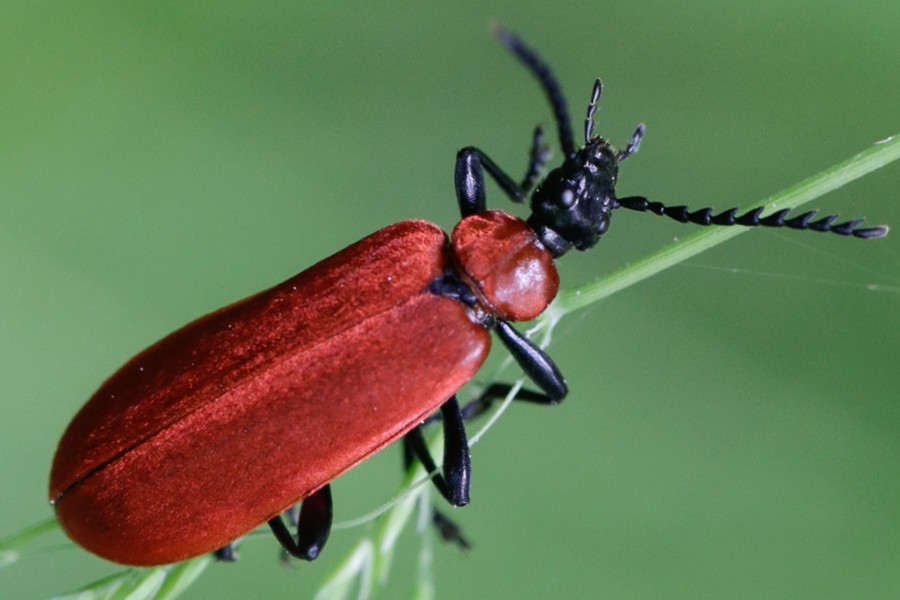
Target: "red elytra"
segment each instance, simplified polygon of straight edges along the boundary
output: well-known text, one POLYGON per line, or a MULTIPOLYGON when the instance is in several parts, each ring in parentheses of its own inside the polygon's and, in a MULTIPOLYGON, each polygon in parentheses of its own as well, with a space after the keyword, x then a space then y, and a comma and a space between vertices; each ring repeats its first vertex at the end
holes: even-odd
POLYGON ((50 479, 50 496, 64 530, 79 544, 104 558, 124 564, 153 565, 174 562, 216 550, 284 511, 410 430, 473 377, 488 353, 491 338, 475 314, 501 310, 516 316, 538 314, 555 296, 559 281, 553 262, 525 221, 495 210, 462 219, 454 230, 452 246, 438 227, 423 221, 403 221, 380 230, 279 285, 196 320, 136 355, 101 386, 69 425, 56 452, 50 479), (477 309, 428 291, 432 280, 460 268, 483 300, 477 309), (506 283, 518 281, 524 272, 530 285, 510 291, 506 283))

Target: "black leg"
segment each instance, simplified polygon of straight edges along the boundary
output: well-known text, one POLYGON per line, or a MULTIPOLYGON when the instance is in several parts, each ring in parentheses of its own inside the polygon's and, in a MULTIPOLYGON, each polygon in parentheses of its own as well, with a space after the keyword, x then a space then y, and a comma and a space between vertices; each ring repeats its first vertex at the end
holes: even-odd
POLYGON ((332 499, 329 485, 326 485, 302 501, 296 528, 296 541, 280 516, 276 516, 268 522, 277 540, 289 554, 297 558, 310 561, 316 559, 327 541, 330 532, 332 521, 332 499))
POLYGON ((226 562, 234 562, 238 559, 238 555, 232 544, 227 544, 227 545, 213 552, 213 556, 217 561, 226 562))
MULTIPOLYGON (((464 421, 469 421, 488 411, 496 400, 504 398, 508 395, 513 386, 505 383, 493 383, 486 388, 477 396, 462 406, 461 413, 464 421)), ((517 392, 514 400, 544 405, 553 405, 558 404, 559 400, 553 398, 544 393, 536 392, 523 388, 517 392)), ((427 425, 441 419, 440 413, 434 413, 424 420, 422 425, 427 425)), ((408 468, 413 458, 411 454, 404 464, 408 468)))
POLYGON ((542 146, 543 130, 539 125, 533 133, 532 144, 529 156, 529 163, 521 184, 516 182, 479 148, 467 147, 458 152, 455 170, 455 188, 462 218, 486 210, 484 170, 488 172, 513 202, 521 203, 526 199, 536 182, 544 165, 550 156, 549 148, 542 146))
POLYGON ((539 124, 534 130, 532 140, 532 144, 529 157, 529 163, 522 181, 519 186, 525 195, 529 194, 536 184, 543 168, 552 156, 551 149, 543 144, 544 130, 539 124))
POLYGON ((559 401, 565 397, 568 391, 563 377, 558 368, 549 356, 504 320, 497 320, 496 330, 501 340, 531 380, 539 386, 543 392, 552 399, 559 401))
MULTIPOLYGON (((465 428, 458 400, 455 395, 441 406, 441 414, 444 432, 444 445, 442 473, 433 475, 433 481, 440 494, 453 506, 465 506, 469 501, 469 492, 471 477, 471 462, 465 428)), ((420 461, 427 472, 433 473, 437 468, 424 439, 420 424, 407 433, 404 439, 404 460, 408 467, 413 456, 420 461)))
MULTIPOLYGON (((469 420, 477 417, 490 409, 495 400, 505 398, 509 393, 513 386, 505 383, 493 383, 484 390, 475 398, 466 403, 462 408, 462 415, 464 420, 469 420)), ((514 397, 514 401, 527 402, 544 405, 555 405, 560 401, 545 394, 521 388, 514 397)))
MULTIPOLYGON (((296 530, 298 521, 300 508, 302 503, 293 505, 284 511, 281 516, 283 520, 285 520, 289 530, 296 530)), ((279 555, 282 564, 287 567, 293 566, 291 560, 292 556, 291 555, 284 546, 281 546, 279 555)))
POLYGON ((461 529, 456 523, 441 512, 433 508, 432 511, 432 522, 442 539, 447 542, 454 543, 462 549, 467 550, 471 549, 471 545, 466 537, 464 537, 461 529))
MULTIPOLYGON (((449 411, 453 419, 458 414, 461 421, 467 421, 489 410, 494 401, 505 397, 513 387, 509 384, 495 383, 486 388, 482 393, 457 411, 449 411)), ((459 526, 442 512, 432 507, 432 521, 442 539, 455 544, 464 550, 470 549, 471 545, 459 526)), ((403 439, 403 459, 404 469, 408 470, 417 456, 421 453, 425 443, 419 428, 435 421, 443 420, 444 408, 440 412, 429 416, 423 423, 403 439)), ((541 404, 557 404, 557 400, 545 394, 523 389, 516 394, 516 400, 541 404)), ((430 473, 436 468, 429 452, 424 447, 425 457, 421 462, 430 473)), ((447 487, 446 483, 440 483, 437 479, 434 482, 443 495, 447 497, 443 490, 447 487)), ((447 435, 445 428, 445 440, 447 435)))
MULTIPOLYGON (((471 545, 466 537, 463 535, 461 527, 432 504, 432 524, 436 529, 442 539, 447 542, 455 544, 464 550, 470 549, 471 545)), ((404 470, 408 470, 415 459, 415 452, 409 437, 405 437, 403 441, 404 470)), ((441 417, 436 417, 436 420, 441 417)))

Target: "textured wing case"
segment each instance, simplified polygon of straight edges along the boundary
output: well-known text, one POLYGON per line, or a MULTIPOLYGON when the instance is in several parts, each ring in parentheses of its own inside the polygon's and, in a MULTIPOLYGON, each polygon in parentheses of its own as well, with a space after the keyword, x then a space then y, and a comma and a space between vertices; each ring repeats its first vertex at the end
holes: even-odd
POLYGON ((102 385, 71 423, 60 444, 51 473, 50 494, 62 524, 75 540, 99 555, 133 564, 158 564, 172 562, 219 548, 274 516, 405 433, 468 381, 482 364, 491 343, 487 331, 470 321, 459 302, 430 294, 426 286, 448 267, 446 236, 438 227, 421 221, 406 221, 383 229, 279 285, 192 322, 134 357, 102 385))

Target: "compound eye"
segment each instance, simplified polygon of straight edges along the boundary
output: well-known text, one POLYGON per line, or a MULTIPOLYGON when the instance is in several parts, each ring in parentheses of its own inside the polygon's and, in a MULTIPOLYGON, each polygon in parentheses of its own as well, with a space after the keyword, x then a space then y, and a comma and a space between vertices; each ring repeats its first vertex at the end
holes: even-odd
POLYGON ((608 147, 601 146, 597 148, 595 155, 595 159, 596 161, 608 164, 614 162, 614 155, 608 147))
POLYGON ((576 197, 574 192, 570 189, 564 189, 559 197, 559 206, 562 208, 567 210, 572 208, 576 202, 576 197))
POLYGON ((610 222, 609 215, 605 214, 597 220, 595 226, 595 231, 598 236, 605 234, 609 227, 610 222))

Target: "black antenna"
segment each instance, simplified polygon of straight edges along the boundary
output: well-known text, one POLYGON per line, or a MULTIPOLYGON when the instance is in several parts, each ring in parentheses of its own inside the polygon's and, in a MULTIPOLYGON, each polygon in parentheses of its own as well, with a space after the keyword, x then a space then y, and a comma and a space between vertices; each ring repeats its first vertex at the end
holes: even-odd
POLYGON ((598 78, 595 82, 592 92, 591 99, 588 105, 586 114, 584 130, 584 137, 585 145, 589 143, 591 139, 594 125, 593 117, 596 111, 599 98, 602 92, 602 81, 598 78))
POLYGON ((497 39, 529 69, 539 81, 551 104, 558 130, 561 147, 566 158, 572 155, 576 152, 566 100, 560 85, 552 73, 550 68, 532 49, 527 46, 516 36, 499 25, 493 26, 493 32, 497 39))
POLYGON ((630 142, 626 149, 621 151, 617 155, 617 162, 620 163, 630 156, 638 151, 643 137, 646 131, 646 127, 643 123, 639 123, 636 128, 633 134, 630 142))
POLYGON ((850 220, 834 225, 839 215, 832 214, 813 221, 818 211, 812 210, 786 219, 791 209, 783 209, 764 217, 760 216, 765 208, 759 207, 750 210, 740 216, 736 216, 738 208, 731 208, 713 216, 711 207, 690 212, 687 206, 667 206, 658 202, 652 202, 643 197, 635 196, 617 199, 618 207, 664 215, 682 223, 691 223, 703 226, 715 225, 720 226, 731 226, 787 228, 832 233, 866 239, 878 238, 887 235, 889 228, 885 226, 859 228, 864 219, 860 218, 850 220))

